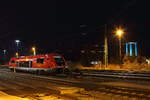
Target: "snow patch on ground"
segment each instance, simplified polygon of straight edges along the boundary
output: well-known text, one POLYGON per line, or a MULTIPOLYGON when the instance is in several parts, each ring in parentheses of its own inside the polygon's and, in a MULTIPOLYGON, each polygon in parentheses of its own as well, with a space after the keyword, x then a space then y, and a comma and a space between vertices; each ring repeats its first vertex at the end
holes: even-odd
POLYGON ((71 87, 58 87, 58 88, 60 92, 60 94, 72 94, 77 92, 84 91, 84 88, 71 87))
POLYGON ((59 97, 51 95, 52 96, 44 96, 43 94, 39 94, 39 97, 25 97, 23 98, 15 96, 9 95, 1 91, 0 92, 0 100, 64 100, 66 99, 62 99, 59 97))
POLYGON ((22 98, 15 96, 9 95, 1 91, 0 92, 0 100, 31 100, 27 98, 22 98))

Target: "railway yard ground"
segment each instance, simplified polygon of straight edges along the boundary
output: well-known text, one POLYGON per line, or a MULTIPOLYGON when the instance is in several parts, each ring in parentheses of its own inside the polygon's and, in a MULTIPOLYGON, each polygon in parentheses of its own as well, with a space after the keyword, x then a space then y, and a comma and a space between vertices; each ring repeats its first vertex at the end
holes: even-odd
POLYGON ((69 75, 71 76, 59 75, 55 76, 47 75, 39 75, 28 73, 15 72, 11 72, 7 67, 1 67, 0 70, 0 100, 150 100, 150 72, 148 71, 126 71, 120 70, 122 71, 116 70, 118 71, 112 70, 82 70, 82 75, 75 74, 69 75))

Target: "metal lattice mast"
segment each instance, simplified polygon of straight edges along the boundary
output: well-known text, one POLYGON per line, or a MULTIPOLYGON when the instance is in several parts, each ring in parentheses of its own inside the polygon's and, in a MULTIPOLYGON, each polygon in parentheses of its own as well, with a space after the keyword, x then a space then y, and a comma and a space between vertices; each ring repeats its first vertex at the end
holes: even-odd
POLYGON ((105 24, 105 35, 104 39, 105 37, 104 42, 104 60, 105 68, 107 68, 108 64, 108 46, 107 33, 107 26, 105 24))

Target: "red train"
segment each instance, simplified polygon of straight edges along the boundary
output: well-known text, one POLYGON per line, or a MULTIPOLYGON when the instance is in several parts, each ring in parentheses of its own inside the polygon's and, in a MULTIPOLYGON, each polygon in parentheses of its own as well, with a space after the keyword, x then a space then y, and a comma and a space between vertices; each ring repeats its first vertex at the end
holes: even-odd
POLYGON ((13 69, 17 70, 28 71, 33 71, 40 72, 42 71, 47 72, 64 70, 66 67, 66 62, 63 56, 59 55, 60 54, 51 53, 50 54, 38 55, 34 56, 18 57, 14 57, 10 59, 9 64, 9 68, 13 70, 13 69))

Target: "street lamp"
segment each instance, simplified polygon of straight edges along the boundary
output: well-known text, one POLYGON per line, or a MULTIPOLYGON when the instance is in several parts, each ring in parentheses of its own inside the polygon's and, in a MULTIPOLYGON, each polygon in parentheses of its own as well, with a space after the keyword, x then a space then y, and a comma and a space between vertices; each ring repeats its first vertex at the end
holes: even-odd
POLYGON ((117 28, 116 31, 116 37, 117 35, 120 39, 124 33, 124 30, 120 28, 117 28))
POLYGON ((17 44, 17 48, 16 57, 20 56, 19 55, 19 52, 18 54, 19 50, 18 51, 19 47, 19 43, 22 41, 18 40, 15 40, 16 46, 17 44))
POLYGON ((16 54, 15 54, 18 59, 19 55, 17 51, 16 54))
POLYGON ((3 52, 5 56, 6 53, 6 50, 4 48, 3 52))
POLYGON ((32 47, 33 54, 35 57, 36 53, 36 48, 34 47, 32 47))
POLYGON ((18 40, 15 40, 15 42, 17 45, 18 48, 20 42, 22 41, 18 40))
POLYGON ((121 58, 122 56, 122 52, 121 48, 122 50, 121 43, 121 39, 124 33, 124 29, 123 29, 119 27, 120 28, 116 28, 116 33, 115 31, 117 38, 118 36, 119 42, 119 50, 120 62, 121 64, 122 60, 121 58))
POLYGON ((4 58, 4 64, 6 64, 6 49, 3 50, 4 58))

